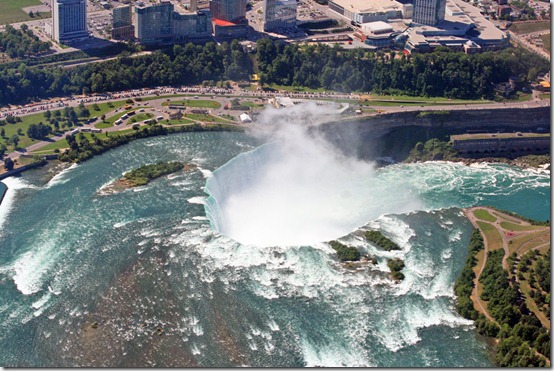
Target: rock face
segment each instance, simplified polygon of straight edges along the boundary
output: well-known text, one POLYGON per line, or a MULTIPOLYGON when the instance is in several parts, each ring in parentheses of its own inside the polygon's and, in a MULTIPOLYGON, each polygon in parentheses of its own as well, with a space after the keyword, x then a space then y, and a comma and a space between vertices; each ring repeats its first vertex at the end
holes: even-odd
POLYGON ((406 157, 410 150, 419 141, 424 142, 433 137, 448 141, 451 134, 462 134, 472 130, 485 132, 550 131, 550 107, 537 107, 539 108, 520 109, 510 108, 502 110, 496 109, 443 111, 427 112, 404 112, 385 114, 362 119, 358 121, 322 124, 317 130, 321 131, 328 139, 348 154, 363 158, 371 158, 391 156, 400 161, 406 157))

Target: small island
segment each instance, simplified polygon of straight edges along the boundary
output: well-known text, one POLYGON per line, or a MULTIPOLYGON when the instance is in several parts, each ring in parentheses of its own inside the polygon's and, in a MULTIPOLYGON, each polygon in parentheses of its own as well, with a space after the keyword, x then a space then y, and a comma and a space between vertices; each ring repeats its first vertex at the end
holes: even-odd
POLYGON ((196 166, 191 164, 186 164, 176 161, 172 162, 159 162, 155 164, 149 164, 125 173, 123 177, 110 184, 102 190, 102 194, 111 194, 119 192, 129 188, 141 186, 148 184, 152 180, 181 170, 190 171, 196 169, 196 166))
POLYGON ((392 258, 394 259, 389 259, 387 260, 387 264, 388 266, 391 271, 391 278, 397 282, 402 281, 405 277, 403 273, 401 272, 402 270, 405 266, 405 264, 403 260, 399 258, 392 258))
POLYGON ((155 164, 145 165, 139 168, 126 173, 120 181, 124 181, 130 187, 142 186, 148 184, 152 180, 168 174, 176 172, 184 168, 185 165, 180 162, 176 161, 174 162, 159 162, 155 164))
POLYGON ((399 246, 391 240, 383 235, 380 231, 371 230, 364 233, 365 239, 375 244, 380 247, 386 251, 401 250, 399 246))

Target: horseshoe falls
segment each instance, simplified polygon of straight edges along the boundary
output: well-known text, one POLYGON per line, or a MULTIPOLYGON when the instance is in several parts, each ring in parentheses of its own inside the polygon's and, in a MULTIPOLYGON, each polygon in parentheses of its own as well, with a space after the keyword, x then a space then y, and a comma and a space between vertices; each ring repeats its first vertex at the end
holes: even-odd
POLYGON ((344 156, 323 139, 291 129, 295 142, 280 128, 267 135, 216 132, 183 134, 139 140, 63 170, 53 167, 33 171, 5 181, 9 189, 0 209, 0 365, 7 367, 141 367, 231 367, 373 366, 384 367, 492 367, 486 341, 477 335, 472 324, 455 313, 453 285, 465 261, 471 229, 460 208, 476 205, 492 205, 538 219, 550 218, 550 174, 491 164, 471 166, 441 162, 393 165, 377 168, 370 162, 344 156), (145 164, 176 160, 197 165, 196 170, 173 173, 144 186, 113 194, 103 193, 103 189, 125 172, 145 164), (326 242, 335 238, 377 258, 377 264, 358 270, 342 266, 326 242), (359 230, 378 229, 403 248, 399 251, 384 252, 360 238, 359 230), (386 258, 401 257, 405 262, 405 280, 398 285, 389 280, 386 258))

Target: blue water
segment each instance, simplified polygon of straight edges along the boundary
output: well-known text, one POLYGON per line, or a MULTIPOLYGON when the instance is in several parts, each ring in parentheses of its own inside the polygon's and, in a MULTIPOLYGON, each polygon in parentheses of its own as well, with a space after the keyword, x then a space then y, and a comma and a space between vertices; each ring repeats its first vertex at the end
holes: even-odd
POLYGON ((241 133, 191 133, 136 141, 68 169, 50 180, 45 180, 45 170, 28 171, 20 178, 6 180, 10 190, 0 209, 0 366, 110 366, 114 367, 161 366, 313 366, 476 367, 492 365, 485 343, 477 336, 471 323, 455 313, 452 285, 464 264, 471 227, 459 208, 474 205, 492 205, 538 219, 550 218, 549 175, 498 165, 471 167, 448 163, 400 164, 376 170, 374 181, 393 192, 397 183, 421 201, 417 209, 396 214, 382 213, 369 220, 364 228, 379 228, 403 248, 398 252, 383 252, 362 241, 355 232, 341 238, 378 258, 378 266, 353 272, 338 264, 332 251, 324 242, 303 246, 261 248, 240 244, 213 230, 204 210, 206 178, 238 154, 255 149, 261 142, 241 133), (169 175, 144 186, 117 194, 103 194, 104 187, 132 168, 159 161, 178 160, 198 165, 197 170, 169 175), (394 256, 404 258, 406 279, 396 286, 388 279, 385 258, 394 256))

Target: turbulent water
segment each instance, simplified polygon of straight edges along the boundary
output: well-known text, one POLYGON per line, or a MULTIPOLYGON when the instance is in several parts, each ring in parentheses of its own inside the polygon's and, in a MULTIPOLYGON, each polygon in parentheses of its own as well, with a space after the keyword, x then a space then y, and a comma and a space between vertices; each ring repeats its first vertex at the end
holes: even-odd
MULTIPOLYGON (((357 214, 339 228, 322 235, 316 225, 306 240, 301 234, 279 244, 279 223, 270 239, 239 242, 221 233, 240 212, 227 200, 251 189, 263 198, 262 188, 256 188, 265 167, 279 164, 265 152, 279 150, 276 144, 261 146, 261 141, 241 133, 192 133, 137 141, 70 168, 45 182, 43 169, 5 180, 10 189, 0 209, 0 365, 5 366, 240 366, 394 366, 474 367, 492 366, 485 343, 476 334, 471 323, 455 313, 452 285, 464 263, 471 227, 459 208, 477 204, 492 205, 539 219, 549 218, 549 175, 497 165, 467 166, 450 163, 400 164, 382 168, 362 167, 368 173, 336 183, 336 189, 349 188, 338 201, 314 198, 314 202, 323 202, 320 222, 334 224, 325 217, 330 212, 345 215, 344 204, 357 214), (145 186, 110 195, 101 190, 128 170, 159 161, 178 160, 198 165, 198 170, 171 174, 145 186), (339 264, 329 246, 321 241, 344 236, 340 239, 378 258, 378 266, 350 271, 339 264), (360 238, 357 227, 379 229, 402 247, 400 252, 383 252, 360 238), (400 256, 406 262, 404 282, 394 285, 387 276, 386 257, 400 256)), ((290 198, 272 206, 294 213, 301 200, 291 187, 290 198)), ((256 219, 245 219, 232 229, 240 231, 256 219)), ((267 208, 255 211, 267 216, 267 208)))

